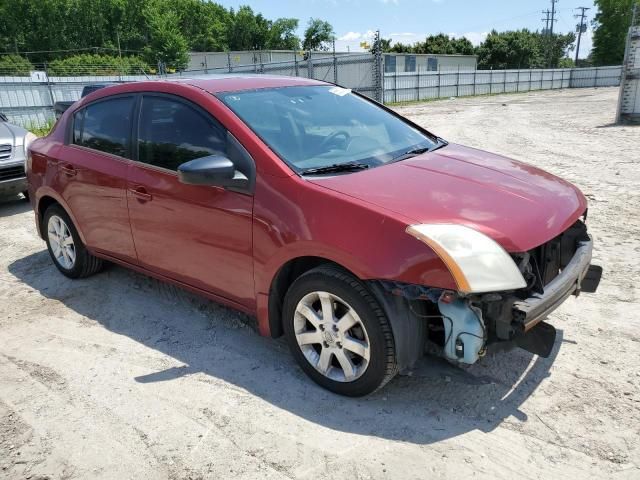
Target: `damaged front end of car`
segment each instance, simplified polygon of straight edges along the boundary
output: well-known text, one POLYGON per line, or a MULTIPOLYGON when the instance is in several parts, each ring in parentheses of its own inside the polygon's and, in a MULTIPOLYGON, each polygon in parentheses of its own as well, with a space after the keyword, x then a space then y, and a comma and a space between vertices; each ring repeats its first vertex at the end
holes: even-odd
MULTIPOLYGON (((596 292, 602 273, 601 267, 591 264, 593 241, 581 219, 563 233, 530 251, 508 254, 521 277, 519 288, 480 292, 454 291, 389 281, 374 281, 369 283, 391 319, 400 357, 397 361, 402 369, 409 369, 424 352, 426 343, 428 352, 437 353, 452 361, 471 365, 489 351, 508 350, 517 346, 542 357, 549 357, 554 345, 556 334, 555 328, 543 320, 571 295, 577 296, 582 292, 596 292)), ((433 238, 432 232, 424 231, 433 238)), ((484 273, 478 272, 478 279, 484 273)))

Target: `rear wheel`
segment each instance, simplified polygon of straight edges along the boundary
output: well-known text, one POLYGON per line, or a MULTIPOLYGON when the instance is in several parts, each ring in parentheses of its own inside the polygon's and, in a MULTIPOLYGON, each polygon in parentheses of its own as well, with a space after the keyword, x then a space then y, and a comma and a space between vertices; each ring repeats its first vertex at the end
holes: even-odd
POLYGON ((295 281, 286 294, 283 311, 285 335, 294 356, 306 374, 322 386, 336 393, 349 396, 360 396, 369 394, 385 385, 397 372, 394 340, 388 320, 375 299, 358 279, 334 266, 321 266, 304 274, 295 281))
POLYGON ((80 278, 89 276, 101 270, 103 264, 102 260, 90 254, 82 242, 74 225, 67 213, 58 205, 51 205, 45 212, 43 219, 43 227, 46 233, 45 237, 49 253, 55 265, 61 273, 70 278, 80 278))

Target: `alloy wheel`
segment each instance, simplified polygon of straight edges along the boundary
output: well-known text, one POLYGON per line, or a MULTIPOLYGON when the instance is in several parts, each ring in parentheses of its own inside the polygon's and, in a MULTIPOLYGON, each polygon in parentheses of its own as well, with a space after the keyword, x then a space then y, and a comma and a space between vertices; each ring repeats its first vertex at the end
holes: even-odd
POLYGON ((353 382, 364 374, 369 364, 371 351, 369 339, 364 325, 357 313, 350 305, 337 296, 328 292, 316 291, 304 296, 297 304, 294 317, 294 328, 296 339, 301 351, 308 362, 320 373, 331 380, 342 382, 353 382))
POLYGON ((76 260, 76 251, 73 237, 69 228, 63 219, 57 215, 52 215, 49 219, 47 229, 48 238, 53 256, 60 266, 68 270, 72 269, 76 260))

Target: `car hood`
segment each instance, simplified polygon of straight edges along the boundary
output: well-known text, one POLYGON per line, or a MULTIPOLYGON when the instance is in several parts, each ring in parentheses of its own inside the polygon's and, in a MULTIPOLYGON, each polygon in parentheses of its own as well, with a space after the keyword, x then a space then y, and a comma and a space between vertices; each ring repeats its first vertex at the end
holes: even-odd
MULTIPOLYGON (((16 138, 23 138, 27 134, 27 130, 20 127, 7 122, 0 121, 0 144, 10 144, 15 147, 16 143, 16 138)), ((23 142, 20 140, 20 144, 23 142)))
POLYGON ((586 200, 580 191, 570 183, 532 166, 498 155, 450 143, 439 150, 377 168, 354 173, 329 177, 309 177, 310 181, 318 185, 350 196, 395 213, 415 223, 441 223, 463 224, 488 235, 510 252, 522 252, 537 247, 561 233, 574 223, 586 209, 586 200))

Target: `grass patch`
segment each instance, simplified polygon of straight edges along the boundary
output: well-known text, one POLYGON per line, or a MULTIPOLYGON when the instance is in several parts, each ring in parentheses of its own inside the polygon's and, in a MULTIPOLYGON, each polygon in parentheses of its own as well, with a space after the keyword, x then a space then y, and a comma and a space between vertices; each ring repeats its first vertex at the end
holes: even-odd
POLYGON ((33 133, 39 137, 42 137, 48 135, 52 129, 55 123, 55 120, 49 120, 43 124, 30 124, 25 126, 24 128, 29 131, 33 133))

